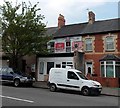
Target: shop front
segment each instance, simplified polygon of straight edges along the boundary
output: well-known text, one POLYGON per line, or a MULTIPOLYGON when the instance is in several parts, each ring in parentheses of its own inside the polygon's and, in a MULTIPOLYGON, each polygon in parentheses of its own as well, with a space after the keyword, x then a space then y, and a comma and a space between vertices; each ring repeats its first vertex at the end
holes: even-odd
POLYGON ((38 63, 37 68, 37 81, 47 81, 48 80, 49 70, 54 67, 55 68, 66 68, 64 67, 69 66, 73 68, 74 66, 74 64, 73 59, 74 61, 73 57, 73 53, 69 54, 58 54, 60 55, 54 54, 54 56, 52 57, 48 56, 50 57, 40 57, 39 56, 38 61, 37 65, 38 63))

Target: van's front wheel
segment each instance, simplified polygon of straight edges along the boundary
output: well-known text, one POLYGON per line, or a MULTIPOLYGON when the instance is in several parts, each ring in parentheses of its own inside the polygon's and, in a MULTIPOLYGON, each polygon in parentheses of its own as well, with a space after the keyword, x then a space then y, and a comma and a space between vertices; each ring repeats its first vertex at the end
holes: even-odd
POLYGON ((56 90, 56 85, 55 84, 51 84, 50 87, 50 91, 55 92, 56 90))
POLYGON ((81 92, 83 92, 81 93, 85 96, 88 96, 90 93, 90 91, 88 87, 83 87, 81 92))

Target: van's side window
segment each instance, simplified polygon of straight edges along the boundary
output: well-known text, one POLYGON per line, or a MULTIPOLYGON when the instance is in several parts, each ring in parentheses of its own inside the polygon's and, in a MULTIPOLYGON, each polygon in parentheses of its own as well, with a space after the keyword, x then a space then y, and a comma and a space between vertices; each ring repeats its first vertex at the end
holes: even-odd
POLYGON ((67 77, 69 78, 67 79, 72 79, 79 80, 79 79, 75 73, 71 71, 68 71, 67 77))

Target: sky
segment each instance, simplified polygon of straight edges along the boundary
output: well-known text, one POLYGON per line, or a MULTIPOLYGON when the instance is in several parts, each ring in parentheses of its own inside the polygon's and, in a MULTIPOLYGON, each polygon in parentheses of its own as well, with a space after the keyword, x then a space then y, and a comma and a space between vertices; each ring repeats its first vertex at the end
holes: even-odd
MULTIPOLYGON (((67 25, 72 24, 83 23, 88 21, 88 11, 92 11, 94 12, 96 16, 95 16, 96 21, 100 20, 104 20, 117 18, 120 17, 118 14, 118 8, 120 8, 120 6, 117 4, 120 4, 119 0, 6 0, 7 1, 12 1, 13 5, 13 6, 20 3, 24 2, 28 3, 30 1, 33 5, 39 2, 38 7, 39 8, 41 8, 40 14, 44 15, 45 19, 44 18, 43 23, 45 23, 47 27, 56 27, 58 23, 58 18, 59 14, 65 15, 64 16, 66 21, 65 24, 67 25)), ((1 2, 0 0, 0 5, 3 5, 4 1, 4 0, 2 0, 1 2)))

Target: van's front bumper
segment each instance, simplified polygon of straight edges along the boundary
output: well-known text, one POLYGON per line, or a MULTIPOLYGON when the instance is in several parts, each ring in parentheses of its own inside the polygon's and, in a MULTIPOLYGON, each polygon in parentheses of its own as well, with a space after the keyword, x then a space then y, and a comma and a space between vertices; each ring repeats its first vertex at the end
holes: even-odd
POLYGON ((91 94, 100 95, 101 94, 102 88, 98 88, 92 87, 90 88, 90 92, 91 94))

